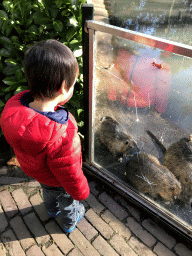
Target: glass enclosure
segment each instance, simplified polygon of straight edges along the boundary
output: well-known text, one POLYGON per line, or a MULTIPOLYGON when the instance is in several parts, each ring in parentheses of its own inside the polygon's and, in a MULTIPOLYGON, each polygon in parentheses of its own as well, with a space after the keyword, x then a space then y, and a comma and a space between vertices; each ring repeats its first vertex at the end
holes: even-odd
POLYGON ((108 176, 128 188, 148 202, 185 227, 192 233, 192 106, 192 85, 191 81, 192 65, 192 58, 172 52, 167 48, 162 49, 147 45, 146 39, 144 45, 142 39, 136 42, 107 33, 96 31, 96 45, 93 51, 95 55, 93 69, 93 84, 90 99, 91 103, 90 116, 91 121, 90 158, 91 164, 104 172, 108 176))

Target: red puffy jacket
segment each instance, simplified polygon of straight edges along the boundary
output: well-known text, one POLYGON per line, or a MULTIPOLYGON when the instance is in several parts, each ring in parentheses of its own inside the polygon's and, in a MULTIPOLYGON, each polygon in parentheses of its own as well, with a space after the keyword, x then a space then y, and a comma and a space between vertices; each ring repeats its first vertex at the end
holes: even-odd
POLYGON ((81 201, 87 198, 90 192, 87 180, 82 170, 82 160, 81 145, 76 122, 73 116, 69 112, 69 118, 66 124, 57 123, 46 116, 41 114, 30 108, 23 105, 20 100, 26 92, 25 90, 9 99, 5 106, 1 116, 1 127, 7 141, 13 149, 20 165, 23 171, 29 176, 46 185, 57 187, 62 186, 73 198, 73 199, 81 201))

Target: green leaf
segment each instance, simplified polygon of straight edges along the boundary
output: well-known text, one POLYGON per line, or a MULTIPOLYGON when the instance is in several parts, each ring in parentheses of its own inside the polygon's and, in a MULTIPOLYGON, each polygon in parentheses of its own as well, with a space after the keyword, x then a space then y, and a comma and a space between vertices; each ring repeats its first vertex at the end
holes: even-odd
POLYGON ((45 11, 48 15, 51 5, 52 5, 52 1, 48 0, 42 0, 42 3, 45 9, 45 11))
POLYGON ((10 39, 6 37, 0 37, 0 45, 1 43, 4 47, 9 46, 9 47, 12 46, 12 43, 10 39))
POLYGON ((17 65, 18 63, 15 59, 11 58, 7 58, 6 60, 5 58, 5 63, 9 63, 13 65, 17 65))
POLYGON ((4 27, 5 33, 5 34, 7 37, 11 34, 13 27, 13 25, 9 23, 6 23, 4 27))
POLYGON ((71 40, 74 36, 76 32, 74 28, 71 27, 68 31, 67 30, 66 37, 68 42, 71 41, 71 40))
POLYGON ((70 42, 71 46, 73 44, 75 44, 79 42, 75 39, 70 42))
POLYGON ((70 10, 68 9, 64 10, 63 10, 61 14, 62 16, 67 17, 71 15, 70 10))
POLYGON ((2 48, 0 51, 0 56, 6 57, 10 57, 11 55, 10 51, 6 50, 8 49, 2 48))
POLYGON ((15 77, 16 81, 18 81, 22 80, 23 76, 23 75, 20 69, 18 69, 15 73, 15 77))
POLYGON ((55 2, 58 7, 60 8, 63 4, 63 0, 56 0, 55 2))
POLYGON ((31 26, 31 24, 33 21, 33 17, 30 17, 27 21, 26 26, 27 28, 30 24, 31 26))
POLYGON ((13 75, 17 72, 16 71, 21 67, 17 66, 8 65, 8 66, 4 68, 3 72, 6 76, 13 75))
POLYGON ((6 94, 5 96, 5 100, 7 103, 8 99, 12 98, 11 97, 11 93, 10 92, 6 94))
MULTIPOLYGON (((10 86, 18 84, 18 82, 17 82, 11 78, 8 77, 2 80, 6 85, 10 85, 10 86)), ((2 88, 2 90, 3 90, 3 89, 2 88)), ((5 91, 6 91, 6 90, 5 89, 5 91)))
POLYGON ((79 117, 81 113, 83 113, 84 110, 83 109, 78 109, 77 111, 79 117))
POLYGON ((54 23, 53 24, 54 28, 57 32, 61 32, 63 29, 63 25, 61 21, 57 20, 52 22, 54 23))
POLYGON ((54 5, 50 7, 50 13, 52 18, 55 19, 57 16, 59 11, 57 7, 57 6, 54 5))
POLYGON ((81 121, 76 124, 80 127, 83 127, 84 125, 84 121, 81 121))
POLYGON ((18 94, 18 93, 28 89, 28 87, 26 86, 20 86, 14 91, 14 95, 18 94))
POLYGON ((0 62, 0 72, 2 72, 4 67, 3 66, 2 62, 0 62))
POLYGON ((38 29, 36 25, 31 25, 27 31, 26 29, 26 32, 31 33, 37 35, 39 33, 38 29))
POLYGON ((7 20, 8 20, 8 17, 6 12, 2 10, 0 10, 0 19, 7 20))
POLYGON ((17 83, 27 83, 27 82, 26 78, 24 78, 22 79, 17 83))
POLYGON ((14 6, 12 2, 13 1, 3 1, 3 5, 6 10, 11 12, 12 13, 14 6))
POLYGON ((0 102, 0 107, 3 107, 5 104, 1 99, 0 102))
POLYGON ((19 42, 19 38, 16 36, 12 36, 11 39, 12 42, 17 43, 19 42))
POLYGON ((2 92, 7 93, 13 90, 15 85, 11 85, 7 87, 2 87, 1 90, 2 92))
POLYGON ((36 12, 35 14, 34 12, 33 19, 34 17, 34 22, 37 24, 44 24, 45 25, 49 23, 50 22, 50 18, 46 16, 43 12, 36 12))
POLYGON ((79 108, 80 106, 78 102, 74 101, 71 100, 70 103, 74 108, 79 108))

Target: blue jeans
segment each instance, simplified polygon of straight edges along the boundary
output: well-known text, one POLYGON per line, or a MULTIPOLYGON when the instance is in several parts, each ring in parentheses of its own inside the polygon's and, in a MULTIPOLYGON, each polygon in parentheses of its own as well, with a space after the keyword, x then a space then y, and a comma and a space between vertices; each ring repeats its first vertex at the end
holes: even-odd
POLYGON ((63 187, 54 187, 45 185, 40 183, 40 184, 42 188, 44 202, 47 209, 49 213, 53 215, 59 211, 60 210, 61 211, 61 215, 63 222, 64 225, 69 226, 73 226, 78 218, 78 215, 79 201, 74 200, 64 189, 63 187))

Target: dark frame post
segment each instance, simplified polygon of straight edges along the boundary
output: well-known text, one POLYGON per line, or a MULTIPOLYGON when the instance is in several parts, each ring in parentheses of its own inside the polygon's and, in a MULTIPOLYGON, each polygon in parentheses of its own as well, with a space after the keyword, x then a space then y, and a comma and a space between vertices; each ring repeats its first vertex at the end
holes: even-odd
POLYGON ((88 20, 93 20, 94 18, 94 8, 92 4, 83 4, 81 9, 82 11, 82 33, 83 53, 83 70, 84 90, 84 140, 85 144, 84 145, 85 147, 83 151, 83 159, 85 162, 88 157, 89 141, 90 136, 89 131, 89 102, 88 102, 90 90, 89 89, 89 65, 90 67, 89 58, 89 38, 88 29, 87 32, 85 27, 87 19, 88 20))

